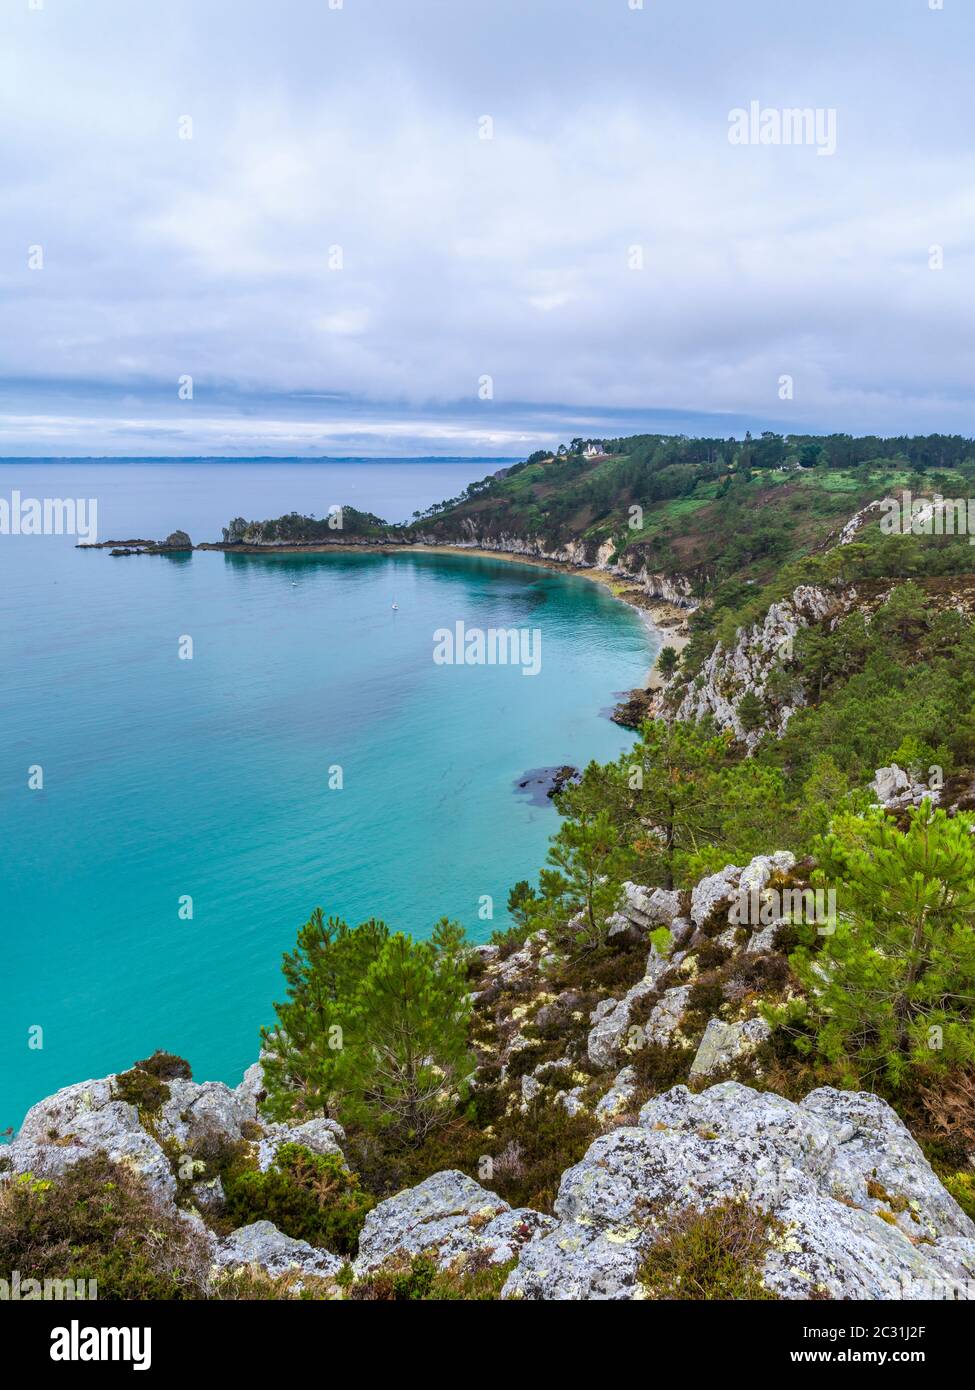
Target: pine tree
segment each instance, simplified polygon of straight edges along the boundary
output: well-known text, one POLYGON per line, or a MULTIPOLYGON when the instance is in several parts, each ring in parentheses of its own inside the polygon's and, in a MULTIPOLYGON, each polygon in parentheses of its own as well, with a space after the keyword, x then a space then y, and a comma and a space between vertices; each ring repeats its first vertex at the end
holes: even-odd
POLYGON ((836 890, 838 915, 835 932, 822 936, 820 949, 815 949, 817 927, 804 927, 804 943, 791 962, 809 997, 808 1020, 815 1027, 815 1048, 824 1058, 843 1067, 849 1082, 873 1085, 882 1076, 893 1086, 903 1085, 910 1073, 916 1077, 975 1061, 975 851, 972 816, 950 817, 927 802, 911 812, 904 832, 879 808, 862 816, 838 815, 832 832, 816 846, 821 868, 816 880, 836 890))
POLYGON ((607 917, 611 914, 619 897, 621 884, 634 862, 634 855, 627 848, 618 829, 605 809, 593 813, 582 807, 577 819, 567 820, 553 838, 547 857, 552 869, 543 872, 541 880, 547 896, 556 898, 567 914, 582 913, 584 934, 591 944, 597 944, 605 934, 607 917))
MULTIPOLYGON (((445 946, 434 941, 416 942, 401 933, 390 937, 368 969, 354 997, 350 1035, 345 1051, 341 1076, 343 1114, 366 1127, 384 1130, 405 1143, 417 1142, 454 1112, 454 1103, 465 1094, 474 1063, 467 1046, 467 1029, 470 1010, 464 957, 451 937, 445 946)), ((441 926, 441 944, 447 936, 441 926)))
POLYGON ((353 928, 317 909, 299 932, 296 949, 282 958, 287 998, 274 1006, 279 1026, 262 1032, 264 1043, 265 1112, 273 1118, 327 1114, 367 1127, 385 1128, 404 1141, 416 1140, 451 1113, 452 1102, 463 1096, 471 1067, 466 1045, 469 1014, 466 949, 462 928, 444 918, 438 922, 429 941, 418 943, 372 919, 353 928))

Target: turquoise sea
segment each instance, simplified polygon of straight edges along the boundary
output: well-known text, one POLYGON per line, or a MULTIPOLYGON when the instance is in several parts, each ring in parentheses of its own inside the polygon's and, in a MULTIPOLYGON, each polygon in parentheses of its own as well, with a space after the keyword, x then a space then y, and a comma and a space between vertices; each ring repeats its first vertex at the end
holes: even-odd
MULTIPOLYGON (((604 716, 617 693, 639 683, 654 654, 653 639, 639 616, 590 581, 520 564, 435 554, 246 557, 197 552, 182 558, 111 558, 106 551, 78 551, 72 538, 2 535, 0 539, 0 826, 3 848, 0 990, 0 1128, 18 1125, 28 1105, 62 1085, 124 1068, 159 1046, 189 1057, 198 1078, 236 1081, 258 1052, 258 1031, 280 993, 280 956, 315 905, 357 921, 374 914, 420 937, 445 913, 480 940, 506 921, 505 902, 512 882, 536 875, 558 818, 550 804, 516 788, 529 769, 615 757, 632 739, 604 716), (433 632, 461 620, 468 628, 525 627, 542 631, 542 665, 536 678, 509 666, 444 666, 433 663, 433 632), (28 788, 29 767, 43 768, 43 789, 28 788), (494 921, 478 916, 484 894, 494 900, 494 921), (179 659, 180 638, 192 637, 193 660, 179 659), (192 919, 178 914, 185 897, 192 897, 192 919), (342 789, 328 786, 335 767, 341 767, 342 789)), ((231 516, 263 517, 348 503, 398 521, 500 466, 498 461, 194 462, 76 462, 0 460, 0 497, 97 497, 99 538, 162 536, 179 525, 196 540, 217 538, 231 516)))

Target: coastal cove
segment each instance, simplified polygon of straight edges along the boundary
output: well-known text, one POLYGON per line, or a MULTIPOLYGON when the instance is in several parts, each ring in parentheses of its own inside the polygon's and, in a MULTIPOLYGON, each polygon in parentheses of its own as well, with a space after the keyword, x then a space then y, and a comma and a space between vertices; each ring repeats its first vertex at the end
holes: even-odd
MULTIPOLYGON (((442 914, 458 918, 476 941, 505 924, 507 891, 518 878, 535 878, 557 820, 553 807, 518 789, 528 770, 616 757, 632 737, 604 716, 616 698, 644 679, 656 646, 651 628, 606 587, 551 568, 467 553, 189 554, 123 562, 76 549, 68 537, 7 537, 0 554, 7 663, 0 735, 7 933, 0 1052, 0 1129, 17 1123, 32 1101, 80 1075, 99 1076, 163 1045, 192 1058, 198 1074, 234 1082, 254 1057, 257 1034, 280 990, 280 955, 315 905, 354 921, 380 914, 394 927, 425 937, 442 914), (503 667, 437 667, 432 660, 432 632, 461 619, 471 626, 540 628, 544 641, 542 668, 533 681, 503 667), (43 766, 43 790, 27 790, 27 768, 43 766), (28 1048, 29 1029, 43 1028, 44 1048, 28 1048), (193 660, 178 658, 183 636, 193 637, 193 660)), ((205 518, 189 516, 198 534, 213 533, 205 518)))

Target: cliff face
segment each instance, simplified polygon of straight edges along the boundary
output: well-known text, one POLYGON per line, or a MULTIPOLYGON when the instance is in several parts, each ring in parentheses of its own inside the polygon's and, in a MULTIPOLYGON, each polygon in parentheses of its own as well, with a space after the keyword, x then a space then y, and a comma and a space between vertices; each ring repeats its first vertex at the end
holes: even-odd
POLYGON ((438 534, 425 534, 416 538, 420 544, 449 544, 457 547, 483 550, 547 560, 572 567, 601 570, 631 582, 650 598, 692 611, 697 606, 691 578, 685 574, 654 571, 644 563, 639 547, 633 547, 614 559, 616 548, 614 542, 583 539, 570 540, 555 546, 549 546, 539 537, 524 537, 501 531, 481 530, 470 517, 462 522, 458 535, 450 539, 438 534))
MULTIPOLYGON (((798 586, 788 600, 771 605, 761 623, 739 630, 734 645, 728 650, 717 644, 675 710, 674 717, 681 720, 695 720, 710 716, 720 728, 730 730, 751 749, 758 742, 764 730, 750 730, 743 726, 737 707, 745 695, 753 695, 763 701, 771 674, 786 660, 791 659, 791 644, 801 628, 843 615, 852 605, 851 595, 840 596, 818 586, 798 586)), ((772 732, 781 733, 797 705, 802 701, 801 688, 796 685, 795 703, 771 711, 772 732)))

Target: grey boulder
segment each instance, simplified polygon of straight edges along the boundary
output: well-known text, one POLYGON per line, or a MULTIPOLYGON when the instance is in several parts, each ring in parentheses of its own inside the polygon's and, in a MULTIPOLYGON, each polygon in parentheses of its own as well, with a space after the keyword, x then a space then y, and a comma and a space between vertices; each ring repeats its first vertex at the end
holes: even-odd
POLYGON ((414 1188, 408 1189, 380 1203, 367 1216, 360 1237, 358 1255, 352 1266, 359 1279, 377 1270, 394 1257, 427 1254, 442 1271, 475 1254, 494 1264, 506 1263, 540 1234, 553 1230, 555 1220, 530 1209, 516 1209, 458 1170, 447 1170, 432 1175, 414 1188))
POLYGON ((239 1229, 218 1243, 214 1252, 214 1263, 218 1268, 232 1272, 249 1267, 257 1267, 273 1278, 293 1272, 325 1278, 334 1278, 343 1267, 343 1261, 330 1252, 312 1246, 304 1241, 287 1236, 268 1220, 261 1220, 239 1229))
POLYGON ((637 1272, 655 1241, 666 1236, 668 1214, 705 1209, 728 1200, 743 1201, 775 1218, 761 1274, 767 1288, 780 1298, 889 1299, 970 1298, 975 1274, 975 1226, 940 1184, 915 1142, 892 1110, 875 1096, 819 1089, 798 1104, 727 1081, 695 1096, 681 1085, 645 1104, 638 1126, 619 1128, 595 1140, 583 1160, 564 1174, 555 1207, 559 1227, 527 1244, 505 1285, 502 1297, 538 1300, 629 1300, 647 1297, 637 1272))

